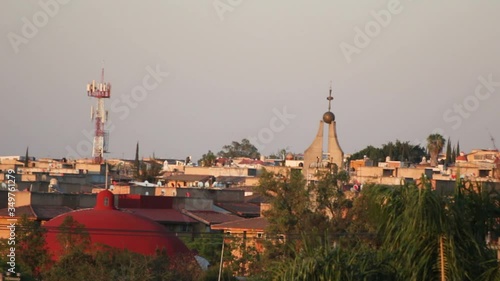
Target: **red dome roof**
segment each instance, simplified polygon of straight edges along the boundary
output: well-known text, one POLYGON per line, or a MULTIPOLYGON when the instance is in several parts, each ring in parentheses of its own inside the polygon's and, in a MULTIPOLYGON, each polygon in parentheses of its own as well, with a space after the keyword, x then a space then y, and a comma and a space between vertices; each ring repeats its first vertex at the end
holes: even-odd
POLYGON ((67 216, 71 216, 78 222, 85 225, 85 230, 89 233, 92 243, 98 243, 108 245, 117 248, 127 249, 134 252, 147 255, 154 255, 157 249, 165 248, 169 256, 180 254, 187 254, 191 252, 180 239, 173 234, 168 232, 165 227, 147 218, 117 210, 114 206, 114 196, 110 191, 106 190, 101 192, 97 195, 96 206, 92 209, 84 209, 71 212, 58 216, 47 222, 44 226, 47 230, 47 234, 46 239, 49 250, 55 257, 58 257, 61 249, 57 236, 59 232, 59 227, 67 216))

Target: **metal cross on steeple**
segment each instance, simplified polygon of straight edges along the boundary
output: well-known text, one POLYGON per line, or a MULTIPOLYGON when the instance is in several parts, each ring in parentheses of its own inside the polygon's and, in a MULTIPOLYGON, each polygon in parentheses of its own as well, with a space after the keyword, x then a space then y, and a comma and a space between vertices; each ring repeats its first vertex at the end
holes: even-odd
POLYGON ((332 93, 332 81, 330 84, 329 97, 328 95, 327 99, 329 103, 328 107, 328 111, 331 111, 331 101, 333 100, 332 93))

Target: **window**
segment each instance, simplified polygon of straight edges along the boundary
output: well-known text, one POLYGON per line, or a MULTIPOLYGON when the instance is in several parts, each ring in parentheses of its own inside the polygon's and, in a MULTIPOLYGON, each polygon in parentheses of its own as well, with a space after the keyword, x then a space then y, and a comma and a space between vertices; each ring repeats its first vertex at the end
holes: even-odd
POLYGON ((107 198, 104 198, 104 204, 103 202, 104 206, 109 206, 109 198, 105 197, 107 198))
POLYGON ((488 177, 489 175, 489 170, 479 170, 479 177, 488 177))
POLYGON ((263 233, 262 232, 258 232, 256 237, 259 239, 263 238, 263 233))

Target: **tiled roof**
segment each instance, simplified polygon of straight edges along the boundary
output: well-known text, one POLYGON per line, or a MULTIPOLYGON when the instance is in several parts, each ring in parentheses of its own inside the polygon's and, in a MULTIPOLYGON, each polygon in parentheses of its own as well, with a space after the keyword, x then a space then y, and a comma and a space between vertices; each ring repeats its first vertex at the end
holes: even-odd
POLYGON ((126 209, 120 209, 123 211, 128 212, 145 217, 157 222, 162 223, 166 222, 177 223, 194 223, 198 221, 184 214, 177 210, 173 209, 149 209, 129 208, 126 209))
POLYGON ((260 206, 250 203, 214 203, 218 206, 226 210, 230 211, 230 212, 239 216, 246 217, 256 217, 260 215, 260 206))
POLYGON ((184 213, 189 216, 205 224, 210 225, 223 223, 233 221, 239 220, 242 218, 235 215, 230 214, 226 214, 213 211, 189 211, 185 210, 184 213))
MULTIPOLYGON (((25 214, 29 217, 33 218, 36 217, 35 214, 30 205, 26 206, 15 207, 15 213, 16 217, 19 217, 25 214)), ((0 217, 9 217, 9 213, 8 208, 4 208, 0 209, 0 217)))
POLYGON ((246 196, 245 198, 245 202, 248 203, 257 204, 264 203, 268 203, 269 200, 265 197, 259 194, 252 194, 254 195, 246 196))
POLYGON ((229 222, 215 225, 211 226, 211 229, 216 230, 227 230, 231 229, 235 230, 236 229, 240 230, 253 231, 263 231, 267 228, 269 224, 268 220, 264 217, 256 217, 258 218, 243 219, 236 221, 229 222))
POLYGON ((49 220, 59 215, 73 211, 74 210, 66 206, 50 206, 34 205, 32 206, 31 206, 37 218, 41 220, 49 220))
MULTIPOLYGON (((59 206, 37 205, 29 205, 25 206, 15 207, 15 214, 17 218, 25 214, 31 218, 35 218, 41 220, 49 220, 59 215, 70 212, 74 210, 66 206, 59 206)), ((0 217, 5 217, 9 216, 8 208, 3 208, 5 209, 0 209, 0 217)))

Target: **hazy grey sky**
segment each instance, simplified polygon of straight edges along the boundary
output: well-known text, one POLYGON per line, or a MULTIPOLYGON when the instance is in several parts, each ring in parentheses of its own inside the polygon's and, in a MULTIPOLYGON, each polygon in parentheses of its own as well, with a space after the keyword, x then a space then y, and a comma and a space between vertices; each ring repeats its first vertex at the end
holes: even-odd
POLYGON ((43 0, 39 1, 2 0, 0 4, 0 81, 2 129, 0 155, 23 155, 28 144, 32 155, 39 157, 65 157, 77 153, 84 157, 90 157, 88 134, 94 128, 90 118, 90 107, 96 102, 86 96, 86 82, 100 79, 101 63, 105 59, 106 79, 113 84, 111 99, 106 102, 112 124, 109 157, 134 157, 136 141, 140 142, 142 156, 181 158, 191 155, 196 159, 208 150, 219 151, 223 145, 244 138, 256 138, 264 154, 286 147, 295 152, 303 152, 313 140, 320 118, 326 110, 329 84, 332 79, 334 98, 332 109, 336 116, 340 146, 348 154, 372 144, 376 146, 395 139, 414 141, 423 140, 435 130, 460 142, 462 150, 493 147, 489 132, 500 142, 499 114, 500 94, 500 1, 266 1, 262 0, 152 1, 43 0), (285 108, 289 118, 278 118, 285 108))

